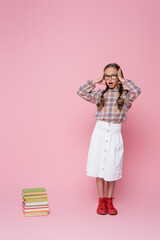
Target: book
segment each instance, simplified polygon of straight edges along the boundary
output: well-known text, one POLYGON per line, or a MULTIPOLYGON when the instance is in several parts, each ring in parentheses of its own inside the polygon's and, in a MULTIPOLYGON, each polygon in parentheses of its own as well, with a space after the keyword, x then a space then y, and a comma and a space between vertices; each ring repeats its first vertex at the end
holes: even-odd
POLYGON ((40 195, 43 196, 44 194, 44 196, 48 193, 44 192, 40 193, 42 192, 29 192, 27 193, 22 193, 22 196, 36 196, 40 195))
POLYGON ((34 199, 24 199, 25 202, 35 202, 48 201, 48 198, 38 198, 34 199))
POLYGON ((38 194, 36 195, 27 195, 23 196, 23 195, 21 196, 25 199, 29 199, 40 198, 46 198, 47 196, 47 194, 43 194, 43 195, 38 194))
POLYGON ((40 205, 44 205, 48 204, 48 201, 44 201, 46 202, 35 202, 27 203, 25 202, 26 207, 27 206, 29 206, 38 205, 36 206, 40 205))
POLYGON ((40 205, 30 205, 26 206, 25 203, 24 204, 23 208, 27 209, 28 208, 40 208, 49 207, 49 205, 48 204, 40 205))
POLYGON ((49 211, 49 208, 42 208, 44 209, 40 208, 36 208, 38 209, 24 209, 24 212, 40 212, 49 211))
POLYGON ((28 209, 26 210, 27 209, 22 210, 26 213, 27 212, 46 212, 47 211, 48 213, 49 209, 47 208, 43 208, 45 209, 28 209))
POLYGON ((44 216, 48 215, 48 212, 31 212, 25 213, 24 211, 24 216, 44 216))
POLYGON ((48 207, 49 209, 49 205, 47 204, 43 205, 39 205, 27 206, 25 204, 23 200, 22 205, 23 209, 43 209, 48 207))
POLYGON ((46 192, 46 189, 44 188, 29 188, 25 189, 22 189, 23 194, 24 193, 33 192, 46 192))

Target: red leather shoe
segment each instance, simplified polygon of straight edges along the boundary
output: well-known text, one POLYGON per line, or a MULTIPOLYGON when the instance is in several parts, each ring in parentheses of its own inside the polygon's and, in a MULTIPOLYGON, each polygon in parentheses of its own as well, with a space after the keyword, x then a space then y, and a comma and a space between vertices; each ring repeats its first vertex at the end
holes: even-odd
POLYGON ((105 198, 99 198, 99 203, 97 209, 97 213, 103 215, 107 214, 107 211, 105 198))
POLYGON ((108 211, 108 214, 113 215, 119 214, 118 213, 117 209, 113 206, 112 200, 116 198, 114 197, 109 197, 111 198, 105 197, 106 207, 108 211))

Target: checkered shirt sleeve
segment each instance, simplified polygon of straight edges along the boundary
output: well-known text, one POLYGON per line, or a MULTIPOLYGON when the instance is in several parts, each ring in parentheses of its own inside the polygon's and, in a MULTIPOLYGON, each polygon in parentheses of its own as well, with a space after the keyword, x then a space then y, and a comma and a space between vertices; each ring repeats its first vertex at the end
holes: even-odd
POLYGON ((132 102, 140 95, 141 91, 141 89, 131 80, 125 79, 122 84, 124 90, 127 90, 127 95, 126 93, 127 99, 127 100, 126 104, 128 109, 132 106, 132 102))
POLYGON ((89 81, 86 81, 84 85, 80 86, 78 90, 77 89, 77 94, 82 98, 85 100, 86 100, 94 104, 96 104, 97 103, 99 94, 102 90, 100 88, 96 91, 94 91, 95 87, 96 87, 92 80, 87 80, 89 81))

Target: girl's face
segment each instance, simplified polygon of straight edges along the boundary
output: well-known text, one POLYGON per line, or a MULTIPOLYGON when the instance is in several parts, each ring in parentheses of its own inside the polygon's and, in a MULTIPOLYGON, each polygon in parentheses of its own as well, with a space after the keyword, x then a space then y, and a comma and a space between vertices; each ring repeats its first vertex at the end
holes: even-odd
POLYGON ((116 68, 112 67, 108 67, 104 72, 104 79, 107 84, 108 85, 110 89, 118 90, 118 80, 119 82, 118 76, 118 72, 116 68))

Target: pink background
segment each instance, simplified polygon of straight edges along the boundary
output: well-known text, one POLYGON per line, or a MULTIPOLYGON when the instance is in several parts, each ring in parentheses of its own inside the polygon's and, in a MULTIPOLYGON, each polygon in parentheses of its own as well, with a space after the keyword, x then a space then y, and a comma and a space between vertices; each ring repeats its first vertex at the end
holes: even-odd
POLYGON ((119 0, 113 1, 103 0, 59 1, 25 0, 4 1, 0 0, 0 26, 1 32, 0 43, 0 109, 1 113, 0 122, 0 150, 1 168, 0 181, 1 187, 0 210, 0 226, 4 228, 0 232, 4 239, 26 240, 31 239, 100 239, 109 237, 113 240, 122 239, 159 239, 158 223, 160 211, 159 173, 160 165, 159 157, 160 111, 159 103, 160 99, 159 90, 160 86, 159 73, 160 50, 159 46, 160 38, 159 24, 160 20, 160 4, 158 0, 141 1, 119 0), (136 99, 128 113, 127 120, 122 126, 122 134, 125 148, 124 155, 123 176, 121 180, 117 181, 114 193, 114 204, 120 213, 115 216, 106 215, 102 216, 96 214, 98 199, 95 179, 86 175, 86 164, 90 138, 96 121, 93 117, 97 106, 80 98, 77 94, 77 89, 89 79, 94 79, 101 77, 104 66, 112 62, 116 62, 121 66, 125 78, 133 80, 142 90, 141 95, 136 99), (21 206, 22 200, 21 189, 31 187, 45 187, 48 193, 50 209, 50 214, 46 217, 24 217, 21 206))

